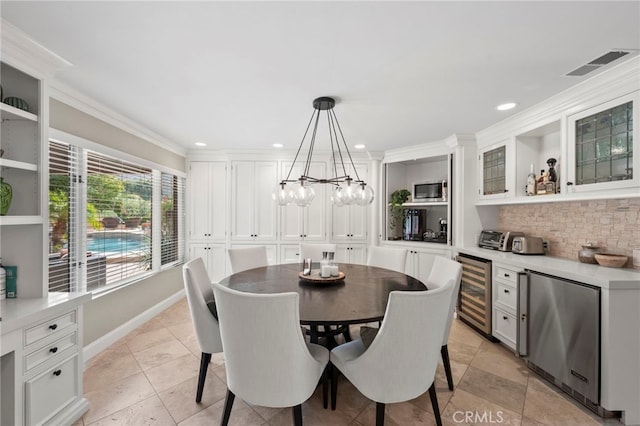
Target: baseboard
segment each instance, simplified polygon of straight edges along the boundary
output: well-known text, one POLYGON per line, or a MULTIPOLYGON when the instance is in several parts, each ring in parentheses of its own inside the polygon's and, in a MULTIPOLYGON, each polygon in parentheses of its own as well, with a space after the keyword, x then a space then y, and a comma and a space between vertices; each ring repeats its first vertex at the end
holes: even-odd
POLYGON ((135 329, 180 300, 185 296, 185 292, 183 288, 181 290, 148 309, 120 326, 87 345, 83 349, 83 361, 85 366, 89 360, 112 344, 128 334, 135 329))

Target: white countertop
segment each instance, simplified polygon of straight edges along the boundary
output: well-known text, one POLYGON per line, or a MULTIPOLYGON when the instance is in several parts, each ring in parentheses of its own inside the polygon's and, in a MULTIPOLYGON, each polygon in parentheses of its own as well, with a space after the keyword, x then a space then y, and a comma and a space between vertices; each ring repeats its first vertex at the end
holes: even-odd
POLYGON ((62 292, 58 293, 49 293, 47 297, 41 298, 24 298, 8 299, 0 301, 0 333, 5 334, 34 322, 51 314, 55 314, 69 308, 74 307, 91 300, 92 296, 91 293, 81 292, 62 292))
POLYGON ((524 269, 528 269, 600 287, 614 290, 619 289, 640 289, 640 271, 635 269, 621 268, 614 268, 591 264, 587 264, 572 260, 544 255, 522 255, 475 247, 455 248, 459 252, 524 269))

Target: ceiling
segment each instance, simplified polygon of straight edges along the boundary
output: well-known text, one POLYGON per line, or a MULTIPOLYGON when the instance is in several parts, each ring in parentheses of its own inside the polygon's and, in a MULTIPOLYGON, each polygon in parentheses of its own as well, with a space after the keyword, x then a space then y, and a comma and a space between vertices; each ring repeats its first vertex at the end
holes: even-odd
POLYGON ((39 43, 71 62, 73 66, 56 72, 56 79, 188 150, 198 149, 193 143, 206 142, 206 149, 269 149, 274 142, 294 150, 300 142, 311 113, 313 98, 330 95, 337 99, 335 111, 349 145, 365 144, 367 150, 376 151, 440 140, 454 133, 474 133, 590 77, 567 77, 565 74, 613 49, 640 49, 640 1, 500 2, 365 2, 268 2, 171 1, 111 2, 1 1, 1 16, 39 43), (496 105, 509 101, 518 102, 518 108, 507 112, 496 111, 496 105))

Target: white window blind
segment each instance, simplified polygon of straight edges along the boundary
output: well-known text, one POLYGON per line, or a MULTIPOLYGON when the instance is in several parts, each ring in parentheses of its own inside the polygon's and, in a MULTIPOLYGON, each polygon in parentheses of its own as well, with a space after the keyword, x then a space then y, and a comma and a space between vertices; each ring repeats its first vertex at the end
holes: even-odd
POLYGON ((184 257, 184 177, 160 171, 78 146, 58 141, 49 142, 49 291, 98 291, 131 281, 165 265, 181 263, 184 257), (152 211, 161 212, 161 218, 152 220, 152 211), (152 234, 152 223, 157 223, 160 230, 152 234))
POLYGON ((161 246, 161 264, 164 265, 183 261, 184 210, 183 206, 185 182, 184 178, 174 175, 166 173, 161 173, 161 233, 162 237, 161 246))
POLYGON ((77 191, 79 176, 77 168, 78 164, 78 149, 68 144, 51 141, 49 145, 49 261, 48 265, 49 273, 49 292, 60 292, 77 291, 78 249, 75 244, 70 244, 76 235, 74 224, 78 219, 76 215, 78 202, 77 191))

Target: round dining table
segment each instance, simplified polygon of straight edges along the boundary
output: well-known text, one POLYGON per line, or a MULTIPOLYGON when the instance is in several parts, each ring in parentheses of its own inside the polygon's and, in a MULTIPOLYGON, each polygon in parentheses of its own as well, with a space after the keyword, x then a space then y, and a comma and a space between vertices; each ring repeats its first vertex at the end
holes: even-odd
MULTIPOLYGON (((300 278, 301 264, 294 263, 273 265, 247 270, 233 274, 223 279, 220 283, 238 291, 267 294, 271 293, 294 292, 299 294, 300 321, 302 325, 310 325, 312 330, 317 330, 317 326, 323 326, 328 330, 330 326, 347 326, 351 324, 360 324, 383 320, 390 291, 422 291, 428 288, 417 279, 400 272, 371 266, 354 264, 339 264, 339 269, 345 276, 343 280, 333 281, 310 280, 300 278)), ((318 338, 312 334, 312 341, 318 338)), ((313 270, 312 274, 317 275, 317 270, 313 270)))

